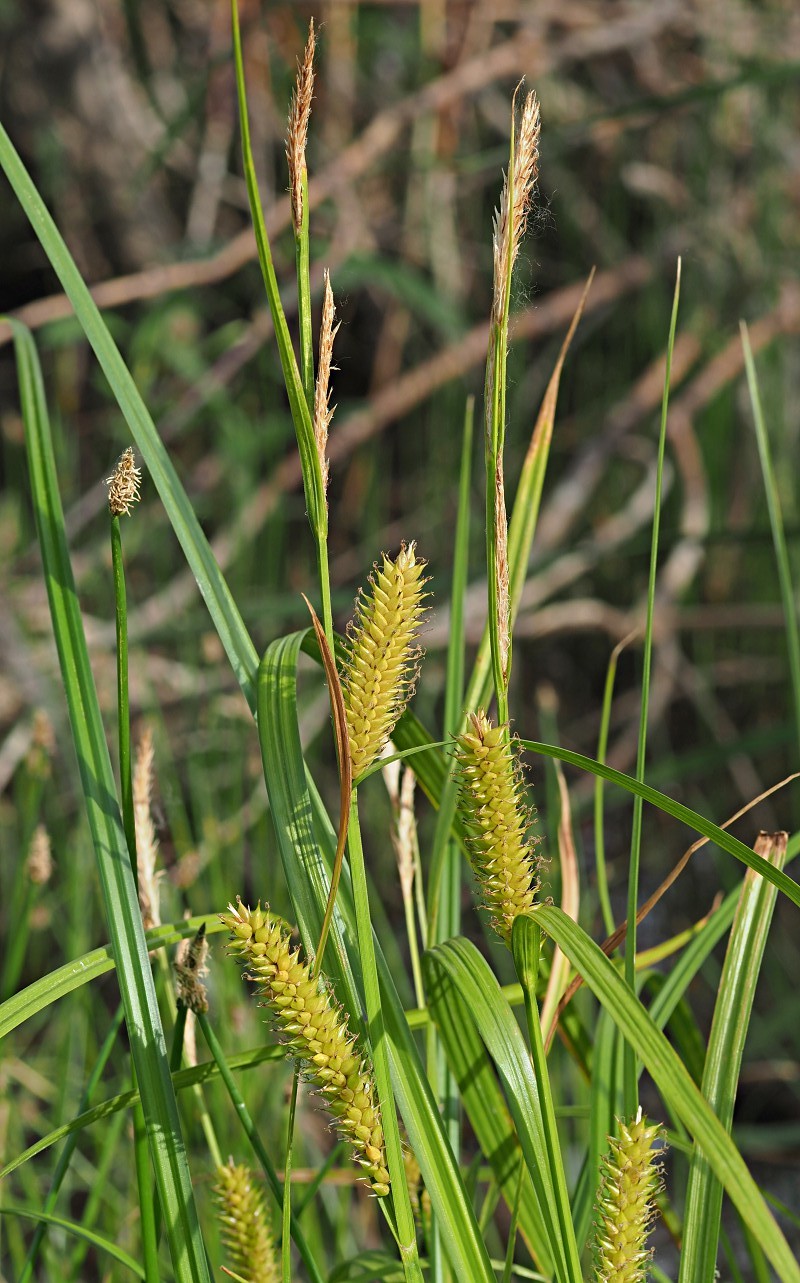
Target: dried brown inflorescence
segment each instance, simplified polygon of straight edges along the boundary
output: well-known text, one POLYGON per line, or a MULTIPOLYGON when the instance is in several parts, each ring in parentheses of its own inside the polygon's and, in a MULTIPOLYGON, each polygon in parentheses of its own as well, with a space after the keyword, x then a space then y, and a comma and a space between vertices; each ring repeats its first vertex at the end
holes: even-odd
POLYGON ((499 207, 495 213, 493 243, 494 269, 494 282, 492 320, 494 324, 501 325, 504 316, 511 272, 517 257, 526 226, 528 213, 538 177, 540 122, 539 102, 532 91, 525 99, 515 140, 513 171, 511 177, 511 188, 509 192, 509 177, 505 178, 499 207))
POLYGON ((286 155, 289 172, 289 184, 292 218, 295 233, 299 233, 303 219, 303 178, 306 166, 305 155, 314 81, 313 65, 316 41, 313 18, 309 27, 309 33, 302 60, 298 62, 298 70, 290 107, 286 146, 286 155))
POLYGON ((38 824, 34 830, 30 843, 26 864, 26 871, 29 879, 33 884, 41 886, 47 883, 52 876, 54 866, 51 851, 51 843, 49 834, 44 824, 38 824))
POLYGON ((515 917, 533 910, 539 886, 539 862, 535 849, 540 839, 529 834, 531 812, 524 802, 521 772, 514 744, 509 739, 506 726, 493 726, 483 710, 470 715, 466 729, 456 739, 456 756, 460 793, 460 807, 469 857, 494 929, 508 945, 515 917))
POLYGON ((354 779, 358 778, 380 755, 411 695, 416 681, 420 652, 416 642, 424 614, 425 561, 416 559, 414 542, 403 546, 394 562, 384 555, 382 567, 375 566, 368 591, 360 593, 355 617, 348 630, 349 653, 343 676, 343 686, 354 779))
POLYGON ((235 1165, 231 1158, 228 1164, 217 1168, 214 1190, 221 1228, 221 1239, 229 1255, 229 1264, 236 1274, 248 1283, 280 1283, 281 1271, 263 1190, 256 1182, 250 1169, 244 1165, 235 1165))
POLYGON ((140 498, 141 471, 136 465, 132 447, 128 447, 120 456, 112 476, 106 479, 108 490, 108 505, 111 516, 129 515, 133 506, 140 498))
POLYGON ((159 883, 163 875, 163 870, 157 871, 158 842, 152 816, 151 804, 154 772, 154 751, 152 730, 146 726, 140 739, 132 776, 132 794, 136 842, 139 904, 145 929, 160 925, 160 906, 159 883))
POLYGON ((256 984, 271 1013, 275 1027, 301 1065, 306 1078, 323 1099, 341 1137, 352 1145, 356 1162, 361 1166, 376 1196, 388 1195, 390 1182, 373 1076, 348 1027, 347 1017, 322 978, 314 978, 283 925, 259 905, 252 910, 239 901, 220 917, 232 932, 231 949, 244 963, 246 976, 256 984))
POLYGON ((318 367, 315 387, 314 414, 313 426, 324 490, 327 491, 329 464, 327 456, 327 445, 329 428, 336 407, 330 405, 330 376, 332 367, 333 340, 339 328, 338 324, 334 326, 335 312, 333 295, 328 269, 324 273, 324 293, 320 335, 318 367))
POLYGON ((177 997, 190 1012, 205 1014, 208 1010, 208 1000, 206 987, 203 980, 208 971, 207 960, 209 947, 203 923, 195 936, 182 939, 177 946, 174 962, 177 997))

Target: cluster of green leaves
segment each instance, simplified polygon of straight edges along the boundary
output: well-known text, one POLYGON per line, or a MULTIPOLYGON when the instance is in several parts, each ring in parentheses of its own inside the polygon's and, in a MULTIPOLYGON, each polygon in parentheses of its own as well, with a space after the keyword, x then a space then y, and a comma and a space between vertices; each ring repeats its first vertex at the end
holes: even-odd
MULTIPOLYGON (((492 1211, 501 1198, 512 1215, 501 1267, 510 1278, 519 1236, 542 1278, 579 1283, 605 1139, 618 1112, 634 1107, 643 1068, 659 1093, 675 1147, 689 1154, 689 1186, 682 1214, 681 1279, 711 1281, 715 1269, 723 1193, 732 1201, 750 1237, 754 1259, 769 1261, 781 1280, 800 1281, 800 1268, 731 1136, 732 1110, 749 1013, 778 891, 800 907, 800 890, 782 868, 644 781, 646 685, 635 778, 555 745, 526 741, 526 748, 612 783, 691 828, 749 871, 689 942, 648 1008, 641 999, 633 930, 624 972, 562 908, 544 904, 515 924, 512 942, 518 988, 505 992, 486 958, 460 933, 461 835, 448 753, 411 713, 404 714, 393 739, 439 814, 427 868, 427 924, 422 971, 424 1006, 406 1010, 375 924, 357 818, 357 794, 350 812, 349 855, 336 885, 338 835, 308 769, 300 739, 297 688, 300 653, 320 654, 310 631, 279 636, 260 658, 136 385, 49 214, 2 129, 0 161, 59 278, 111 388, 198 584, 235 677, 257 721, 267 793, 292 913, 309 956, 316 951, 327 915, 331 924, 323 967, 371 1051, 387 1137, 393 1191, 386 1210, 388 1248, 337 1262, 336 1278, 421 1278, 423 1258, 432 1276, 490 1283, 498 1267, 490 1254, 492 1211), (573 1056, 586 1080, 584 1102, 589 1122, 576 1179, 571 1179, 560 1093, 543 1036, 539 1004, 552 953, 557 944, 603 1013, 591 1039, 584 1011, 571 1010, 565 1027, 573 1056), (731 936, 699 1082, 664 1033, 703 962, 726 930, 731 936), (403 1172, 398 1118, 421 1170, 430 1210, 419 1236, 403 1172), (468 1121, 489 1188, 479 1206, 474 1167, 462 1157, 460 1115, 468 1121), (525 1031, 514 1013, 511 999, 525 1002, 525 1031)), ((96 1106, 87 1104, 104 1064, 101 1056, 82 1113, 5 1164, 4 1177, 63 1138, 72 1146, 84 1128, 141 1104, 174 1278, 189 1281, 210 1278, 175 1094, 217 1078, 223 1080, 252 1151, 284 1213, 285 1260, 291 1240, 310 1279, 322 1279, 328 1267, 305 1235, 298 1208, 242 1098, 235 1071, 281 1055, 273 1046, 227 1059, 222 1021, 200 1020, 212 1060, 188 1071, 170 1062, 149 955, 197 929, 198 920, 144 933, 118 796, 89 660, 67 543, 44 387, 35 344, 19 324, 14 334, 33 499, 54 630, 111 943, 53 971, 0 1005, 0 1036, 114 968, 135 1068, 136 1088, 96 1106)), ((327 569, 327 513, 311 427, 308 380, 301 378, 279 297, 246 128, 247 104, 234 3, 234 30, 246 173, 261 262, 299 445, 319 571, 324 630, 334 650, 327 569)), ((443 734, 453 735, 467 711, 492 696, 492 636, 486 632, 469 682, 464 681, 463 604, 467 567, 470 432, 465 430, 443 734)), ((546 395, 513 505, 508 547, 511 616, 520 601, 546 470, 566 343, 546 395)), ((782 583, 796 690, 800 671, 785 540, 751 359, 748 366, 782 583)), ((0 1212, 35 1219, 82 1236, 142 1278, 146 1269, 113 1242, 53 1212, 63 1162, 46 1206, 2 1204, 0 1212)), ((657 507, 652 546, 647 637, 652 638, 658 543, 657 507)), ((298 281, 301 334, 310 333, 308 281, 298 281)), ((631 854, 631 919, 637 906, 638 817, 631 854)), ((663 460, 668 397, 668 374, 660 429, 663 460)), ((202 920, 211 932, 220 926, 211 914, 202 920)), ((307 243, 297 270, 308 272, 307 243)), ((674 344, 678 289, 669 339, 674 344)))

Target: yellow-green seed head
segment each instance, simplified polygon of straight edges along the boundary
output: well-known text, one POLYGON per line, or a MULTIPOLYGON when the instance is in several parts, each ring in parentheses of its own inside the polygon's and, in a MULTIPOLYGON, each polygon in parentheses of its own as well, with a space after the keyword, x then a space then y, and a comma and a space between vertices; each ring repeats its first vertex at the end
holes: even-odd
POLYGON ((609 1138, 609 1151, 606 1156, 597 1205, 595 1252, 596 1262, 595 1283, 645 1283, 651 1252, 647 1247, 647 1239, 655 1214, 655 1199, 660 1187, 660 1169, 653 1146, 660 1133, 660 1126, 647 1123, 640 1110, 631 1124, 618 1123, 619 1138, 609 1138))
POLYGON ((419 650, 415 643, 424 612, 424 562, 416 559, 414 542, 403 547, 394 562, 384 555, 382 567, 376 566, 367 592, 362 592, 357 604, 355 617, 348 630, 349 653, 343 676, 344 696, 354 778, 358 778, 380 755, 412 693, 418 670, 419 650))
POLYGON ((495 727, 483 711, 470 714, 466 730, 456 738, 456 754, 460 791, 460 806, 469 856, 494 928, 508 945, 514 920, 518 915, 530 912, 534 906, 538 887, 538 859, 534 850, 540 839, 529 835, 531 812, 524 803, 522 779, 516 752, 504 726, 495 727))
POLYGON ((220 1235, 229 1257, 228 1266, 248 1283, 280 1283, 281 1272, 263 1189, 256 1183, 250 1170, 245 1165, 234 1165, 232 1158, 228 1164, 217 1169, 214 1191, 221 1228, 220 1235))
POLYGON ((390 1182, 374 1082, 354 1036, 348 1030, 347 1017, 322 979, 315 979, 282 924, 258 904, 252 911, 239 901, 220 917, 232 932, 231 949, 244 962, 247 977, 255 983, 272 1015, 272 1023, 293 1056, 301 1062, 305 1077, 322 1098, 341 1137, 352 1145, 355 1158, 378 1197, 388 1195, 390 1182))

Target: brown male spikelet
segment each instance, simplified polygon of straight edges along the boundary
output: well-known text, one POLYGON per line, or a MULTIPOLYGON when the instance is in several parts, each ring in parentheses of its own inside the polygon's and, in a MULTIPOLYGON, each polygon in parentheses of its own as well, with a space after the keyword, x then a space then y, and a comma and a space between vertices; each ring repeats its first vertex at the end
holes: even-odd
POLYGON ((120 456, 112 476, 106 479, 108 490, 108 505, 111 516, 129 515, 133 506, 140 498, 141 471, 136 465, 133 449, 129 446, 120 456))
POLYGON ((306 147, 313 92, 314 78, 313 66, 316 38, 312 18, 302 61, 298 62, 296 82, 291 101, 286 144, 286 154, 289 172, 292 221, 295 232, 299 233, 303 219, 303 180, 306 167, 306 147))
POLYGON ((416 559, 414 542, 403 546, 394 562, 384 555, 382 567, 376 567, 370 581, 370 590, 360 594, 355 617, 348 630, 349 653, 343 676, 344 697, 354 777, 358 778, 380 755, 410 697, 415 683, 420 652, 415 643, 423 615, 425 561, 416 559))
POLYGON ((528 836, 531 815, 523 800, 520 766, 505 726, 494 727, 483 710, 470 715, 466 729, 455 741, 460 791, 460 804, 469 856, 494 928, 504 941, 509 945, 514 918, 533 909, 538 888, 538 861, 533 848, 540 839, 528 836))
POLYGON ((214 1191, 221 1228, 221 1240, 229 1255, 229 1263, 234 1272, 249 1283, 280 1283, 281 1273, 263 1190, 255 1181, 251 1172, 245 1165, 235 1165, 231 1158, 228 1164, 217 1169, 214 1191))
POLYGON ((651 1254, 645 1245, 655 1214, 655 1199, 660 1187, 660 1171, 653 1145, 661 1130, 659 1125, 648 1125, 640 1108, 635 1120, 629 1124, 618 1122, 619 1139, 609 1138, 609 1151, 605 1159, 603 1177, 598 1197, 595 1248, 596 1262, 595 1283, 644 1283, 651 1254))
POLYGON ((290 934, 259 904, 252 911, 239 901, 220 917, 232 932, 231 950, 245 962, 247 977, 255 982, 271 1013, 276 1031, 282 1036, 292 1056, 297 1058, 309 1083, 321 1095, 341 1137, 352 1145, 355 1157, 378 1196, 388 1195, 390 1181, 373 1078, 347 1025, 347 1018, 322 979, 313 978, 308 964, 300 960, 300 949, 292 947, 290 934))

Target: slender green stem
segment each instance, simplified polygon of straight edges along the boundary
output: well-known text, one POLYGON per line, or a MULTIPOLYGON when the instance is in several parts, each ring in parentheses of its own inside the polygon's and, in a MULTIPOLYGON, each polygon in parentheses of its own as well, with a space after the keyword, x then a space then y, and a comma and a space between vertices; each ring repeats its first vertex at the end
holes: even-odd
POLYGON ((759 456, 768 508, 782 601, 797 738, 800 746, 800 631, 798 627, 798 616, 790 562, 781 509, 780 494, 772 461, 769 438, 764 418, 755 366, 747 328, 743 321, 740 325, 750 399, 753 412, 759 456))
POLYGON ((364 859, 359 820, 357 794, 354 789, 351 804, 348 841, 359 951, 363 981, 366 1014, 376 1086, 380 1107, 396 1223, 395 1229, 407 1283, 422 1283, 422 1273, 417 1250, 416 1229, 407 1186, 397 1116, 391 1083, 387 1045, 381 1005, 364 859))
POLYGON ((309 410, 313 420, 315 386, 310 284, 309 223, 308 176, 305 165, 302 172, 302 219, 300 228, 295 231, 295 251, 298 294, 298 316, 300 343, 300 374, 309 410))
POLYGON ((516 1194, 512 1210, 512 1214, 508 1232, 507 1247, 502 1279, 502 1283, 511 1283, 514 1271, 514 1260, 518 1228, 520 1206, 525 1170, 524 1160, 521 1155, 519 1162, 519 1171, 516 1194))
POLYGON ((185 1030, 188 1012, 183 1002, 178 1002, 176 1013, 169 1061, 171 1074, 180 1070, 182 1060, 185 1030))
MULTIPOLYGON (((120 787, 123 824, 134 880, 138 887, 138 870, 132 782, 128 666, 127 601, 119 515, 111 515, 110 526, 115 606, 117 670, 117 699, 120 787)), ((159 1283, 158 1248, 159 1226, 154 1200, 154 1186, 143 1107, 140 1099, 133 1110, 135 1166, 139 1199, 143 1262, 147 1283, 159 1283)), ((137 1090, 136 1072, 132 1063, 132 1087, 137 1090)))
POLYGON ((127 602, 119 516, 110 516, 110 526, 113 579, 114 583, 117 668, 118 737, 121 798, 123 824, 135 882, 138 887, 138 872, 136 854, 136 842, 132 786, 130 717, 129 706, 128 671, 127 602))
MULTIPOLYGON (((644 782, 655 601, 663 474, 672 355, 674 345, 680 293, 681 264, 679 258, 678 263, 665 365, 665 376, 658 449, 653 524, 652 530, 643 661, 642 688, 636 770, 636 781, 644 782)), ((639 795, 634 795, 628 886, 627 915, 627 932, 625 950, 625 981, 634 994, 636 983, 636 954, 638 897, 643 801, 639 795)), ((626 1042, 624 1052, 623 1090, 626 1117, 634 1119, 638 1106, 638 1080, 635 1050, 626 1042)))
POLYGON ((560 1233, 560 1250, 563 1255, 563 1276, 565 1280, 579 1281, 581 1277, 579 1258, 571 1212, 548 1067, 536 994, 540 955, 540 929, 529 920, 518 919, 512 935, 512 944, 515 966, 522 990, 533 1068, 539 1090, 542 1126, 548 1157, 549 1178, 552 1183, 560 1233))
POLYGON ((315 534, 317 550, 318 571, 322 609, 322 622, 327 642, 332 654, 336 654, 332 610, 328 555, 327 532, 327 523, 326 528, 315 534))
MULTIPOLYGON (((604 782, 601 776, 596 776, 594 790, 594 827, 597 889, 606 935, 611 935, 616 927, 610 898, 605 851, 604 810, 603 806, 604 782)), ((614 687, 619 656, 632 637, 632 633, 614 647, 609 660, 604 689, 596 759, 604 764, 606 756, 614 687)))
MULTIPOLYGON (((143 1108, 139 1098, 133 1108, 134 1146, 135 1163, 140 1209, 140 1228, 143 1264, 147 1283, 160 1283, 158 1256, 159 1227, 157 1221, 155 1200, 157 1196, 152 1175, 143 1108)), ((136 1070, 132 1068, 132 1087, 137 1091, 136 1070)))
POLYGON ((291 1283, 291 1226, 292 1202, 291 1177, 294 1135, 299 1079, 299 1063, 296 1062, 294 1067, 288 1119, 286 1152, 284 1170, 282 1220, 282 1271, 283 1283, 291 1283))
MULTIPOLYGON (((267 1151, 244 1101, 221 1046, 206 1014, 197 1013, 197 1021, 210 1052, 217 1066, 241 1125, 261 1165, 279 1208, 283 1209, 283 1187, 271 1158, 267 1151)), ((291 1236, 305 1265, 311 1283, 324 1283, 324 1278, 295 1215, 291 1216, 291 1236)))

